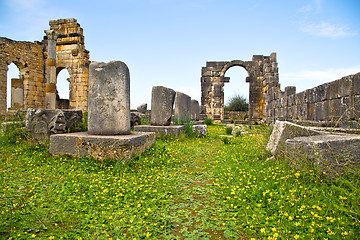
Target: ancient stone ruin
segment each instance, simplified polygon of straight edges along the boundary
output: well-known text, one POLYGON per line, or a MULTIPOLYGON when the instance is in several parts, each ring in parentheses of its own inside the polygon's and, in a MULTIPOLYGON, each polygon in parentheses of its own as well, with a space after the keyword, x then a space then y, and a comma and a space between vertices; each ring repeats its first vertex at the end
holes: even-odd
POLYGON ((0 114, 5 114, 7 111, 7 75, 8 65, 13 63, 18 67, 20 74, 19 79, 14 79, 11 84, 12 98, 10 110, 27 110, 28 108, 45 109, 53 109, 58 108, 73 109, 87 111, 88 95, 89 63, 89 51, 85 50, 83 30, 74 18, 49 21, 50 29, 45 31, 46 35, 41 42, 33 42, 16 41, 6 38, 0 37, 0 114), (62 69, 67 69, 70 76, 70 92, 68 101, 60 99, 56 90, 57 76, 62 69))
POLYGON ((118 62, 102 63, 93 62, 90 66, 90 74, 89 97, 90 95, 88 118, 89 124, 88 126, 89 132, 83 132, 51 135, 50 140, 50 153, 54 155, 68 154, 79 157, 82 156, 91 156, 98 159, 112 158, 125 160, 130 158, 137 153, 141 153, 151 146, 155 143, 155 133, 149 132, 138 132, 130 133, 130 77, 128 68, 123 62, 117 61, 118 62))
POLYGON ((207 62, 206 67, 202 67, 201 86, 201 103, 206 109, 206 116, 213 119, 224 120, 224 85, 231 80, 225 76, 226 71, 233 66, 239 66, 244 68, 248 73, 246 80, 249 84, 249 121, 262 120, 268 122, 273 122, 276 120, 286 120, 322 126, 335 126, 356 128, 359 127, 360 107, 360 73, 344 77, 338 80, 333 81, 296 94, 296 87, 291 86, 285 87, 285 91, 281 91, 279 82, 278 67, 276 59, 276 53, 271 53, 271 56, 254 55, 252 61, 246 61, 236 60, 228 62, 207 62))
POLYGON ((251 61, 234 60, 229 62, 207 62, 205 67, 202 68, 201 79, 201 104, 206 107, 206 117, 217 120, 224 119, 224 84, 230 81, 230 78, 225 77, 225 74, 228 69, 235 66, 243 67, 248 73, 246 80, 249 84, 249 120, 261 119, 265 119, 265 97, 269 88, 277 87, 279 81, 278 72, 278 67, 276 57, 276 53, 272 53, 270 56, 254 55, 251 61))
POLYGON ((133 128, 137 132, 156 132, 157 136, 168 135, 179 136, 185 129, 183 125, 170 125, 172 121, 172 116, 176 93, 173 89, 168 88, 161 86, 154 86, 152 89, 151 112, 151 125, 138 125, 133 128))

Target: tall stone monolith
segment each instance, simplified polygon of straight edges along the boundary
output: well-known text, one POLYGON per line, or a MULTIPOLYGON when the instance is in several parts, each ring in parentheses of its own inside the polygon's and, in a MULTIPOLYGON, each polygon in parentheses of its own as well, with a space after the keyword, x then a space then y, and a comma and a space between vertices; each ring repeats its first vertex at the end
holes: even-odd
POLYGON ((174 116, 180 124, 181 123, 189 122, 191 117, 191 97, 185 94, 180 92, 176 92, 175 100, 174 115, 174 116))
POLYGON ((195 121, 199 120, 200 110, 199 102, 196 100, 192 99, 191 102, 191 120, 195 120, 195 121))
POLYGON ((175 91, 169 88, 168 88, 161 86, 154 86, 152 89, 151 112, 151 125, 158 126, 169 126, 171 123, 173 108, 175 97, 175 91))
POLYGON ((118 61, 112 61, 108 63, 98 62, 92 62, 90 65, 89 88, 88 101, 88 133, 95 135, 125 135, 130 134, 130 76, 128 68, 125 63, 118 61))

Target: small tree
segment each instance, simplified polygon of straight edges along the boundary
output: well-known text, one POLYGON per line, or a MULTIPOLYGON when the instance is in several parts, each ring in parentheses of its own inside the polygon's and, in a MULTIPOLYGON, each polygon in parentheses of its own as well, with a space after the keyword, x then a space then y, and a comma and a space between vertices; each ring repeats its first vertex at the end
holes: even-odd
POLYGON ((225 108, 226 111, 248 111, 249 109, 249 103, 248 103, 246 98, 237 94, 233 95, 235 96, 230 97, 227 104, 225 108))

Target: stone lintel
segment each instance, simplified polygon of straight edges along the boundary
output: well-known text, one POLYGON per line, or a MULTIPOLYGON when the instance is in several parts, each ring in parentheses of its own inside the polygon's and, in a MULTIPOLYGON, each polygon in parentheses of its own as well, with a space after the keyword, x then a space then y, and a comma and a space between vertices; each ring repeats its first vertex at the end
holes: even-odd
POLYGON ((124 161, 134 156, 135 154, 144 152, 146 149, 151 147, 155 142, 155 133, 134 132, 129 135, 90 135, 86 132, 77 132, 79 133, 57 134, 50 136, 50 154, 55 155, 59 155, 68 154, 76 157, 91 156, 100 160, 108 158, 116 159, 124 161))
POLYGON ((134 126, 134 131, 137 132, 155 132, 157 136, 172 135, 176 137, 177 137, 186 130, 184 125, 180 125, 162 126, 142 125, 136 125, 138 126, 134 126))

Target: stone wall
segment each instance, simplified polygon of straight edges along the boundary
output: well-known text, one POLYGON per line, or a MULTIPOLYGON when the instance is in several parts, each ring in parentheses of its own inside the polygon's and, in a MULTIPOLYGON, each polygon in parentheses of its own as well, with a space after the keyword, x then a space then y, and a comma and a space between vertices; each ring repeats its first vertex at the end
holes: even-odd
POLYGON ((70 77, 70 83, 69 106, 72 109, 87 111, 88 93, 89 71, 89 51, 85 50, 83 30, 75 18, 71 18, 67 19, 49 20, 50 28, 51 30, 55 30, 58 34, 56 44, 56 74, 58 74, 61 70, 65 68, 68 70, 70 77))
POLYGON ((42 42, 34 42, 16 41, 6 38, 0 37, 0 114, 5 114, 7 111, 7 91, 11 91, 15 94, 13 103, 10 110, 26 110, 30 108, 44 109, 64 106, 64 101, 49 104, 49 93, 54 95, 56 92, 56 78, 58 73, 65 68, 68 70, 70 77, 70 94, 68 108, 73 109, 87 111, 88 95, 89 65, 89 51, 85 50, 83 31, 75 18, 52 20, 49 22, 50 26, 50 30, 45 31, 46 35, 42 42), (20 69, 20 77, 12 81, 12 89, 7 90, 7 77, 8 65, 13 63, 20 69), (56 52, 50 52, 52 46, 56 52), (51 41, 55 41, 53 45, 49 44, 51 41))
POLYGON ((320 85, 296 94, 296 87, 286 87, 284 91, 280 91, 280 88, 276 89, 274 87, 267 97, 267 107, 266 116, 269 121, 280 120, 288 120, 298 122, 313 122, 325 126, 331 126, 350 127, 355 128, 359 127, 360 109, 360 72, 354 75, 350 75, 334 81, 320 85))
MULTIPOLYGON (((45 90, 44 69, 44 65, 43 44, 39 42, 31 43, 33 42, 17 41, 0 37, 0 114, 3 114, 7 112, 7 77, 8 65, 14 63, 18 68, 20 72, 20 77, 17 81, 15 80, 12 82, 17 86, 13 86, 17 89, 23 89, 23 96, 17 96, 23 99, 23 109, 32 108, 45 108, 45 90)), ((18 95, 22 93, 17 92, 18 95)))

